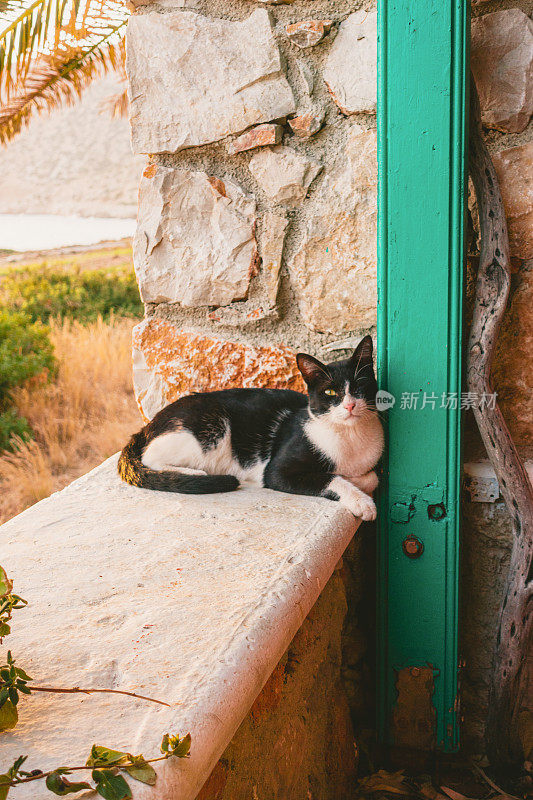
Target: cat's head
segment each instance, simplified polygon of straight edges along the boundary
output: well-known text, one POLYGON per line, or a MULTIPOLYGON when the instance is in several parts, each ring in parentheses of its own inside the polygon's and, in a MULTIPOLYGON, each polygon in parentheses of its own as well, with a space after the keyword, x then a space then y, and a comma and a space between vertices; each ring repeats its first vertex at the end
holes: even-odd
POLYGON ((324 364, 312 356, 300 352, 297 356, 297 365, 308 387, 310 412, 313 416, 322 418, 336 424, 354 424, 370 414, 376 414, 376 402, 377 384, 374 373, 372 356, 373 348, 371 336, 366 336, 361 341, 350 358, 328 364, 324 364))

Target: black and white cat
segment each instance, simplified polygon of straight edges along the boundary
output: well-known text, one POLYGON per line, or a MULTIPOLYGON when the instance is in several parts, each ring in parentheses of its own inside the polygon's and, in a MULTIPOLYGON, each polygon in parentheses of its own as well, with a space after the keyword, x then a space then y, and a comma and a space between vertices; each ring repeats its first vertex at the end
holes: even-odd
POLYGON ((367 335, 348 359, 326 365, 309 355, 297 354, 297 363, 308 388, 309 396, 289 390, 259 389, 234 389, 189 395, 174 402, 158 413, 125 447, 118 462, 119 475, 127 483, 149 489, 195 494, 232 491, 243 481, 279 491, 308 495, 320 495, 339 502, 362 520, 375 520, 376 508, 371 496, 378 482, 374 468, 382 454, 384 438, 375 403, 377 387, 372 362, 372 339, 367 335))

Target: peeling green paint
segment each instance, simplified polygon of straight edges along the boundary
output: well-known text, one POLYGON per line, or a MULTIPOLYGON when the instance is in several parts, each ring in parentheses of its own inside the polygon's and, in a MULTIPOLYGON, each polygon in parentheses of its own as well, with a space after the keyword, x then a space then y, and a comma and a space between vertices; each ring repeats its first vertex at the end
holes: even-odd
POLYGON ((415 509, 414 500, 417 498, 412 498, 412 500, 408 502, 396 502, 391 505, 390 518, 394 523, 404 524, 409 522, 415 514, 415 509))

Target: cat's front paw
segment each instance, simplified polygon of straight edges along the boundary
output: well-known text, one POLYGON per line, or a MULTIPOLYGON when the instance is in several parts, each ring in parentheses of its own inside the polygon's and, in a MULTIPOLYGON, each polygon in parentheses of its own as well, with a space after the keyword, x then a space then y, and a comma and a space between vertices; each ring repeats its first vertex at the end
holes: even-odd
POLYGON ((377 510, 374 502, 371 497, 364 494, 359 496, 351 497, 348 502, 343 503, 356 517, 360 517, 364 521, 372 521, 376 519, 377 515, 377 510))

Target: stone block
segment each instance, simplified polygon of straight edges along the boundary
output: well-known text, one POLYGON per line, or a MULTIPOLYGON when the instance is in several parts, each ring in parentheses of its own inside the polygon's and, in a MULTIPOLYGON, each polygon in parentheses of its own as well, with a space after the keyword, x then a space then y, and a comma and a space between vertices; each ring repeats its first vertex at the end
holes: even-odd
POLYGON ((307 193, 308 188, 321 170, 320 165, 289 147, 280 146, 272 149, 268 147, 254 155, 250 161, 249 168, 254 177, 265 193, 273 202, 294 206, 301 204, 307 193))
MULTIPOLYGON (((84 764, 93 742, 155 757, 164 732, 192 735, 190 758, 156 762, 156 787, 130 780, 133 800, 194 800, 243 724, 246 732, 228 760, 229 769, 220 768, 205 799, 251 800, 254 782, 260 790, 256 797, 303 800, 309 774, 315 776, 315 797, 331 800, 347 797, 338 784, 353 784, 354 748, 351 734, 343 736, 343 749, 338 751, 329 708, 348 714, 340 680, 340 637, 347 604, 335 568, 360 522, 334 501, 244 486, 236 492, 199 496, 150 491, 123 483, 118 476, 116 454, 87 475, 1 526, 2 562, 31 609, 17 618, 8 643, 24 668, 44 685, 95 686, 119 689, 166 701, 168 707, 119 695, 72 695, 57 699, 41 691, 20 702, 17 729, 2 732, 2 768, 24 752, 28 769, 50 770, 65 762, 84 764), (288 650, 294 654, 292 674, 286 670, 279 704, 272 696, 271 711, 252 720, 249 713, 257 697, 288 650), (295 771, 288 756, 299 748, 301 769, 295 771), (325 768, 326 750, 334 755, 331 773, 325 768), (282 795, 278 790, 285 783, 292 791, 282 795), (297 635, 303 624, 303 641, 297 635)), ((20 800, 50 800, 44 780, 17 786, 13 793, 20 800)))
POLYGON ((343 113, 350 114, 361 112, 375 112, 377 99, 377 12, 360 10, 351 14, 342 22, 328 57, 324 71, 324 79, 333 99, 343 113))
POLYGON ((313 20, 301 21, 287 25, 285 28, 286 34, 291 43, 302 49, 314 46, 320 42, 331 28, 332 24, 332 20, 327 19, 325 20, 313 20))
POLYGON ((283 133, 283 126, 277 124, 265 123, 249 130, 227 145, 227 152, 231 155, 267 145, 278 145, 281 141, 283 133))
POLYGON ((279 275, 281 267, 285 235, 288 224, 287 218, 271 211, 264 213, 263 220, 263 230, 259 241, 262 264, 261 268, 265 279, 268 299, 270 307, 275 307, 279 284, 279 275))
POLYGON ((304 59, 297 59, 296 64, 300 80, 304 88, 306 94, 310 96, 313 92, 314 88, 315 79, 313 71, 310 65, 304 59))
POLYGON ((253 347, 242 343, 224 340, 184 330, 165 320, 150 318, 137 325, 133 334, 133 377, 135 394, 143 416, 150 420, 158 410, 179 397, 194 391, 211 391, 224 388, 249 387, 288 388, 305 392, 303 381, 296 365, 295 355, 289 348, 282 345, 267 347, 253 347))
POLYGON ((255 238, 255 201, 233 182, 211 177, 200 171, 173 169, 152 164, 145 170, 140 186, 137 230, 134 239, 134 262, 142 299, 146 302, 176 302, 186 306, 224 305, 246 296, 251 276, 255 268, 257 254, 255 238))
POLYGON ((309 111, 304 112, 290 119, 289 124, 294 134, 300 139, 305 141, 310 138, 318 132, 322 126, 325 118, 325 112, 323 108, 317 107, 309 111))
POLYGON ((492 156, 494 165, 498 176, 508 225, 511 255, 523 259, 533 258, 533 141, 526 144, 510 148, 492 156))
POLYGON ((151 12, 140 16, 132 16, 128 24, 127 68, 130 82, 132 145, 135 152, 176 152, 184 148, 215 142, 231 134, 240 133, 250 126, 284 117, 296 109, 292 91, 282 70, 279 53, 272 31, 267 9, 257 9, 243 21, 208 18, 192 11, 184 10, 163 14, 151 12))
POLYGON ((484 126, 506 132, 519 132, 525 129, 533 112, 533 24, 527 15, 517 8, 512 8, 484 15, 472 20, 471 64, 479 95, 484 126))
POLYGON ((370 327, 375 324, 377 296, 376 282, 377 214, 377 170, 376 133, 353 124, 345 149, 333 164, 309 203, 302 237, 288 264, 304 321, 308 327, 321 332, 336 333, 370 327))

